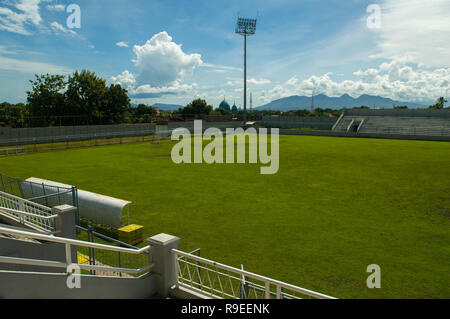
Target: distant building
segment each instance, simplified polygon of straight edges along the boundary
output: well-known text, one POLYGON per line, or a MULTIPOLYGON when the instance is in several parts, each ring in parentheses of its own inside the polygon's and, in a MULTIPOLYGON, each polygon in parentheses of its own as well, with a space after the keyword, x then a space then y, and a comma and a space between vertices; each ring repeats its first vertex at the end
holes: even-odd
POLYGON ((222 109, 230 111, 229 110, 231 109, 229 104, 225 99, 220 103, 219 108, 222 109))
POLYGON ((234 103, 231 110, 232 110, 233 113, 237 113, 238 111, 238 109, 235 103, 234 103))

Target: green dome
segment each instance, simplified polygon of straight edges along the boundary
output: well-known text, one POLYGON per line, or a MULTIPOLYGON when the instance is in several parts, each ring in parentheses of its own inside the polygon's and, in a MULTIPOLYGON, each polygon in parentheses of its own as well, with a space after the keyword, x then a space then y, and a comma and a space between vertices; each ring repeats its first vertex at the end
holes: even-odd
POLYGON ((230 105, 224 100, 220 103, 219 108, 227 110, 230 110, 230 105))
POLYGON ((239 111, 238 110, 237 106, 234 104, 232 107, 232 111, 235 112, 239 111))

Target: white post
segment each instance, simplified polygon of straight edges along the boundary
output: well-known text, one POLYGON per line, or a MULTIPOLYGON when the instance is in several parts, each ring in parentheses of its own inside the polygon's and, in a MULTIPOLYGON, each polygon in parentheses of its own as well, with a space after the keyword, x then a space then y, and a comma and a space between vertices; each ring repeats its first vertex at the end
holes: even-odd
MULTIPOLYGON (((68 205, 60 205, 52 208, 52 214, 59 215, 55 220, 55 231, 58 231, 55 236, 62 237, 72 239, 76 239, 76 207, 68 205)), ((70 244, 66 244, 65 250, 66 256, 66 261, 69 265, 73 259, 76 263, 77 257, 77 247, 71 248, 70 244), (70 257, 66 255, 70 253, 70 257)))
POLYGON ((279 285, 277 285, 277 297, 275 298, 280 299, 281 299, 281 286, 279 285))
POLYGON ((70 243, 66 243, 65 245, 66 261, 67 266, 71 264, 72 264, 71 247, 70 243))
POLYGON ((265 299, 270 299, 270 282, 268 281, 266 281, 265 286, 265 299))
POLYGON ((169 291, 172 286, 177 285, 176 267, 176 263, 171 250, 179 248, 178 247, 179 238, 168 234, 162 233, 147 239, 148 244, 152 246, 153 264, 154 262, 153 272, 157 279, 157 292, 163 299, 169 295, 169 291))
POLYGON ((176 253, 172 253, 175 266, 174 268, 175 274, 174 273, 176 281, 175 284, 177 288, 179 287, 178 276, 179 271, 178 256, 176 253))
POLYGON ((76 239, 76 229, 75 227, 76 223, 75 219, 76 207, 68 205, 59 205, 61 206, 56 206, 52 208, 52 214, 58 215, 55 221, 55 230, 57 230, 60 232, 56 235, 59 237, 63 237, 72 239, 76 239))

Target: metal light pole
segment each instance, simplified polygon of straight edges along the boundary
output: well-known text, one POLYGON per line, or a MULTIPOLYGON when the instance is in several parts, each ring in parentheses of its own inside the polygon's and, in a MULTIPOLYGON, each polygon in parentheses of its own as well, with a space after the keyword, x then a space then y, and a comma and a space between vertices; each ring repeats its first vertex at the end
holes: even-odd
POLYGON ((242 18, 238 18, 236 28, 236 33, 244 36, 244 116, 243 121, 245 126, 247 119, 247 94, 246 96, 247 88, 247 63, 246 59, 247 53, 247 45, 246 43, 247 39, 247 35, 254 35, 256 30, 256 24, 257 20, 255 19, 242 18))
MULTIPOLYGON (((445 94, 444 101, 447 100, 448 102, 448 97, 447 99, 448 95, 447 95, 449 87, 448 89, 447 87, 445 94)), ((445 101, 444 103, 444 109, 445 107, 445 101)))

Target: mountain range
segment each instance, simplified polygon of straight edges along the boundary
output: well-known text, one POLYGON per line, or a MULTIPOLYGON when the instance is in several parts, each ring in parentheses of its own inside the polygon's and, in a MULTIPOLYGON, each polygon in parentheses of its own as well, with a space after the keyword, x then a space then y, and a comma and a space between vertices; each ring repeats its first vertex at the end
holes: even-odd
POLYGON ((157 103, 152 105, 153 107, 157 107, 159 110, 170 111, 174 111, 180 109, 178 108, 182 108, 186 107, 182 105, 170 104, 157 103))
MULTIPOLYGON (((372 108, 391 108, 394 106, 406 105, 410 108, 423 108, 427 106, 412 102, 406 102, 396 101, 388 98, 384 98, 379 96, 363 95, 357 98, 354 98, 347 94, 345 94, 339 97, 329 97, 323 94, 314 96, 314 107, 335 109, 350 108, 362 106, 366 106, 372 108)), ((311 97, 303 96, 291 96, 275 100, 267 104, 255 108, 255 110, 272 110, 287 111, 301 109, 311 109, 311 97)))

